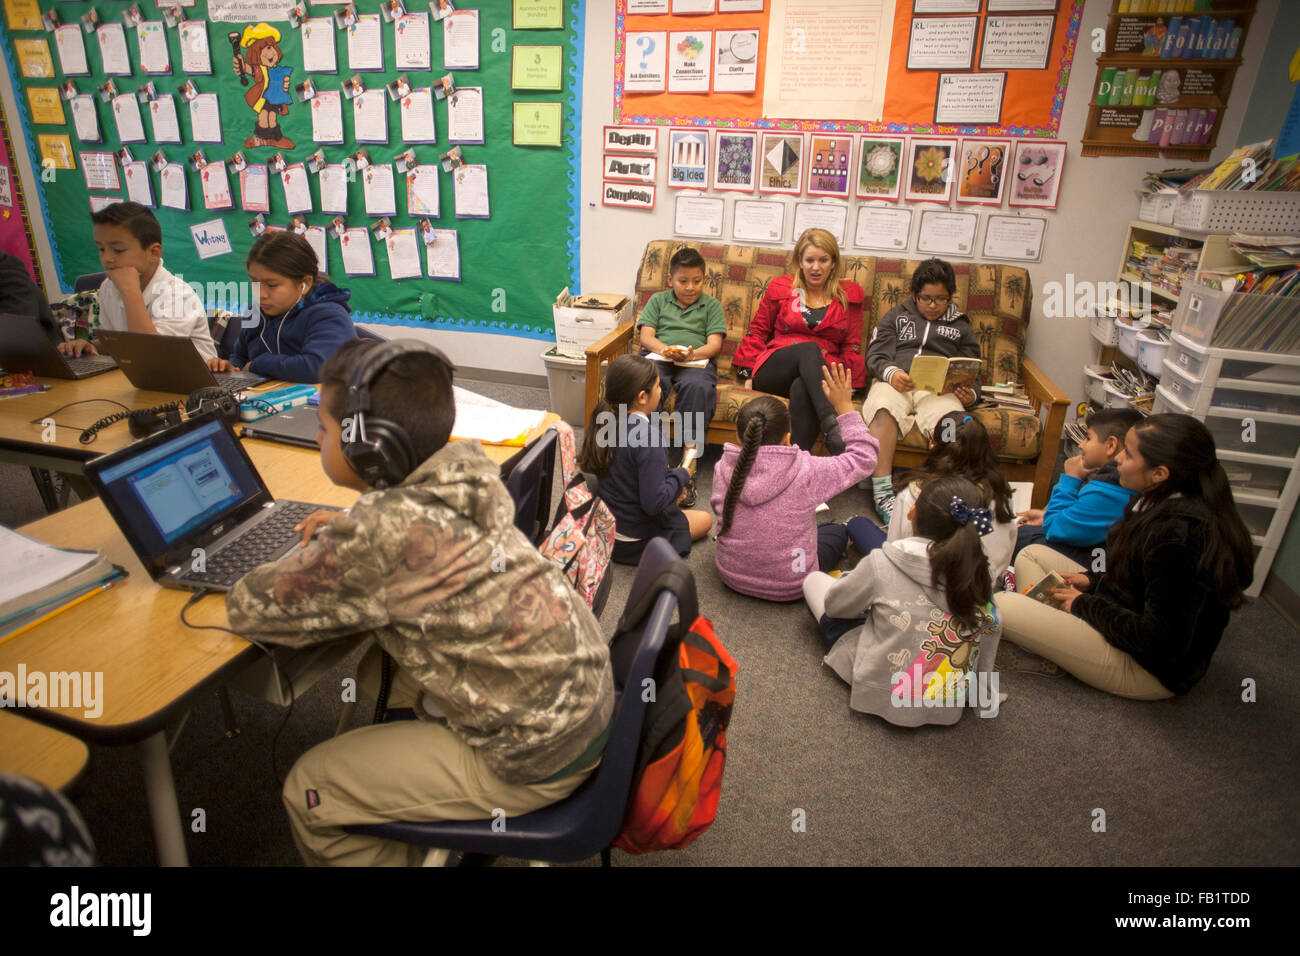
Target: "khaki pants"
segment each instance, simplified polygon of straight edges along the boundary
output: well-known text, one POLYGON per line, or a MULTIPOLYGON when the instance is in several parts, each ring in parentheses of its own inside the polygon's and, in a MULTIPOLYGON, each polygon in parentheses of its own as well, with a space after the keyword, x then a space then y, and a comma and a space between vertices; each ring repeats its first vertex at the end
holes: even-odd
MULTIPOLYGON (((1023 648, 1056 663, 1084 682, 1111 694, 1134 699, 1154 700, 1172 697, 1172 693, 1127 653, 1112 646, 1098 631, 1077 617, 1033 600, 1020 593, 999 592, 993 597, 1002 619, 1002 636, 1023 648)), ((1082 573, 1084 567, 1044 545, 1031 545, 1020 552, 1015 561, 1016 585, 1021 592, 1034 585, 1050 571, 1082 573)))
MULTIPOLYGON (((566 798, 582 783, 597 765, 547 784, 509 784, 488 769, 480 753, 442 723, 418 719, 363 727, 322 743, 304 754, 289 772, 282 794, 296 844, 307 865, 351 865, 356 866, 419 865, 427 849, 343 831, 343 826, 397 821, 424 822, 518 817, 566 798)), ((419 706, 416 696, 419 684, 399 669, 395 672, 389 707, 419 706)), ((359 667, 360 687, 377 687, 377 655, 372 649, 359 667)))
POLYGON ((899 426, 900 440, 907 437, 915 425, 928 440, 942 417, 949 412, 961 412, 965 408, 955 394, 936 395, 931 392, 917 389, 906 393, 900 393, 887 383, 878 381, 871 385, 863 409, 863 419, 869 427, 878 412, 883 409, 889 412, 899 426))

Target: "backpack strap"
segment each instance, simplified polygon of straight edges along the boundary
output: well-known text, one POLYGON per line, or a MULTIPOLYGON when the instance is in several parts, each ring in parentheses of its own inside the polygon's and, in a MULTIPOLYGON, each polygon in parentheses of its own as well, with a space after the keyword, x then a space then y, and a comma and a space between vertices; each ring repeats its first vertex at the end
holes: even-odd
POLYGON ((618 623, 619 633, 629 631, 640 625, 653 606, 661 590, 668 590, 677 596, 681 631, 687 631, 698 616, 698 599, 694 578, 684 561, 678 560, 660 568, 639 593, 631 597, 618 623))

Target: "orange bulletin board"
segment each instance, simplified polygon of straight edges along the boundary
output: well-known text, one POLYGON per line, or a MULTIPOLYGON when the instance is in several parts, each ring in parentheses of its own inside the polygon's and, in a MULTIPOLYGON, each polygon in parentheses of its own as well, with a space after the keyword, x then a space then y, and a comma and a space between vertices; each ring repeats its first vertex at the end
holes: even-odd
POLYGON ((762 116, 763 91, 769 26, 770 0, 762 13, 681 16, 667 15, 627 15, 627 0, 616 0, 613 123, 818 131, 1031 136, 1054 137, 1058 134, 1063 104, 1085 0, 1058 0, 1056 11, 1034 11, 1035 15, 1054 15, 1055 21, 1047 69, 989 70, 1007 73, 1000 125, 937 125, 932 121, 940 73, 980 72, 980 47, 989 2, 982 3, 974 51, 974 70, 908 70, 907 59, 913 0, 896 0, 883 117, 878 123, 829 117, 817 120, 797 120, 762 116), (623 93, 627 32, 756 29, 760 30, 757 88, 754 93, 671 94, 667 93, 623 93))

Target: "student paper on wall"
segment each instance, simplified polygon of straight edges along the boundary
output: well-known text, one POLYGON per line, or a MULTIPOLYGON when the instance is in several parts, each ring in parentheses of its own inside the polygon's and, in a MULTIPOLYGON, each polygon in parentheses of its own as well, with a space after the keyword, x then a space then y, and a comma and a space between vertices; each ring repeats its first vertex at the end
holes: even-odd
POLYGON ((296 163, 286 166, 280 175, 283 188, 286 208, 290 214, 309 213, 313 211, 312 201, 307 170, 303 163, 296 163))
POLYGON ((431 57, 429 19, 429 13, 412 13, 400 17, 394 24, 396 69, 400 71, 405 70, 431 70, 431 57))
POLYGON ((155 202, 149 170, 148 163, 144 161, 131 161, 123 164, 123 176, 125 180, 127 199, 151 208, 155 206, 155 202))
POLYGON ((90 73, 83 33, 76 23, 59 27, 55 32, 55 41, 62 73, 66 76, 88 76, 90 73))
POLYGON ((625 36, 624 93, 661 92, 665 91, 667 64, 667 32, 627 32, 625 36))
POLYGON ((388 143, 387 120, 387 110, 388 98, 383 89, 365 91, 353 99, 354 115, 354 140, 358 143, 388 143))
POLYGON ((455 10, 442 19, 445 69, 466 69, 475 70, 479 68, 479 10, 455 10))
POLYGON ((716 47, 713 86, 714 92, 741 92, 752 93, 756 91, 760 42, 760 31, 754 30, 715 31, 716 47))
POLYGON ((212 73, 206 20, 186 20, 181 22, 179 30, 182 58, 182 70, 187 75, 208 75, 212 73))
POLYGON ((174 96, 168 94, 164 94, 149 102, 149 112, 153 133, 154 142, 160 144, 180 144, 182 140, 174 96))
POLYGON ((226 168, 223 162, 215 162, 204 166, 200 171, 200 178, 203 192, 205 208, 212 210, 229 209, 234 207, 226 168))
POLYGON ((668 184, 669 188, 684 188, 707 189, 709 180, 709 156, 710 134, 708 129, 693 130, 673 129, 669 131, 669 161, 668 184))
POLYGON ((434 242, 425 244, 428 277, 432 279, 452 281, 461 281, 461 267, 457 231, 452 229, 432 229, 434 242))
POLYGON ((123 143, 138 143, 146 141, 141 113, 138 102, 134 94, 119 94, 113 98, 112 107, 119 141, 123 143))
POLYGON ((337 66, 334 25, 331 17, 313 17, 304 21, 301 31, 304 72, 333 74, 337 74, 337 66))
POLYGON ((382 36, 382 20, 379 14, 358 14, 356 23, 347 29, 349 71, 354 72, 383 72, 384 62, 382 36))
POLYGON ((669 93, 708 93, 710 89, 713 33, 707 30, 671 32, 669 36, 667 87, 669 93))
POLYGON ((189 210, 186 174, 184 165, 179 163, 168 163, 160 173, 160 204, 165 207, 183 210, 189 210))
POLYGON ((137 31, 141 72, 151 75, 169 74, 171 70, 165 26, 161 21, 147 21, 138 26, 137 31))
POLYGON ((218 218, 210 221, 194 225, 190 229, 197 253, 201 260, 232 253, 233 249, 223 220, 218 218))
POLYGON ((85 152, 81 153, 84 179, 88 190, 117 190, 121 188, 117 168, 116 160, 112 152, 85 152))
POLYGON ((189 102, 192 141, 198 143, 223 143, 220 107, 216 93, 200 93, 189 102))
POLYGON ((371 217, 396 216, 395 186, 392 164, 380 164, 372 163, 365 168, 361 175, 366 214, 371 217))
POLYGON ((400 102, 400 110, 402 130, 402 140, 406 143, 433 143, 437 141, 437 134, 435 126, 432 89, 428 87, 412 89, 400 102))
POLYGON ((345 273, 349 276, 375 276, 375 267, 369 231, 363 227, 348 227, 340 239, 341 257, 345 273))
POLYGON ((317 225, 308 226, 303 235, 316 254, 320 273, 328 274, 328 260, 327 235, 325 227, 317 225))
POLYGON ((343 164, 328 164, 320 170, 319 181, 321 212, 346 214, 348 210, 348 178, 347 167, 343 164))
POLYGON ((125 37, 124 28, 121 23, 104 23, 95 33, 100 49, 103 71, 106 76, 129 76, 133 73, 125 37))
POLYGON ((313 140, 319 144, 342 144, 344 140, 344 132, 342 116, 342 96, 338 90, 318 90, 315 96, 309 101, 312 118, 313 140))
POLYGON ((481 87, 458 87, 447 99, 448 142, 452 144, 484 144, 483 92, 481 87))
POLYGON ((103 141, 94 97, 88 94, 76 96, 68 102, 73 118, 75 131, 79 140, 84 143, 95 143, 103 141))
POLYGON ((466 164, 455 169, 452 174, 455 212, 455 218, 490 218, 490 208, 487 165, 479 164, 466 164))
POLYGON ((391 279, 398 280, 422 276, 421 259, 416 229, 412 228, 393 229, 385 241, 388 254, 388 260, 391 279))
POLYGON ((440 204, 438 170, 437 164, 420 164, 408 170, 406 174, 406 181, 408 216, 436 218, 440 217, 440 204))
POLYGON ((241 204, 244 210, 252 212, 269 212, 269 173, 266 165, 256 164, 246 166, 240 173, 241 204))

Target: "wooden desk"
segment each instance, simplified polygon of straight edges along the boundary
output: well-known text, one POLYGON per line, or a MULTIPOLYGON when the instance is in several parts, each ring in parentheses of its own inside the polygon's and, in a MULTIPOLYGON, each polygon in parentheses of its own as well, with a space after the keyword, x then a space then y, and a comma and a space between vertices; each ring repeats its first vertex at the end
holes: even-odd
POLYGON ((23 720, 6 710, 0 710, 0 772, 15 774, 30 778, 54 790, 61 790, 76 780, 88 762, 88 748, 81 740, 44 726, 23 720))
MULTIPOLYGON (((193 593, 155 585, 98 498, 24 526, 21 532, 50 544, 100 550, 129 571, 129 577, 111 589, 0 645, 0 670, 15 673, 21 662, 29 672, 103 672, 103 712, 92 720, 76 707, 20 709, 13 712, 95 743, 137 746, 144 766, 151 817, 160 860, 165 866, 186 864, 184 836, 168 756, 165 728, 200 696, 257 661, 261 653, 237 636, 219 631, 194 630, 181 623, 178 614, 193 593)), ((359 493, 332 484, 321 469, 317 451, 251 439, 244 441, 251 459, 275 497, 350 508, 359 493)), ((228 627, 223 595, 213 594, 192 605, 187 615, 192 624, 228 627)), ((505 463, 522 449, 487 445, 484 450, 498 463, 505 463)), ((530 440, 556 416, 549 415, 530 440)))

